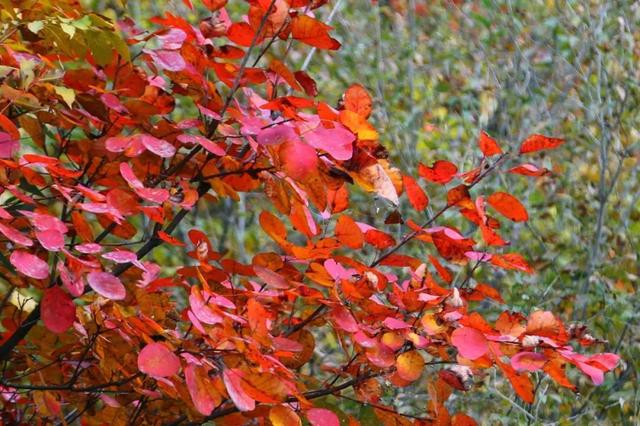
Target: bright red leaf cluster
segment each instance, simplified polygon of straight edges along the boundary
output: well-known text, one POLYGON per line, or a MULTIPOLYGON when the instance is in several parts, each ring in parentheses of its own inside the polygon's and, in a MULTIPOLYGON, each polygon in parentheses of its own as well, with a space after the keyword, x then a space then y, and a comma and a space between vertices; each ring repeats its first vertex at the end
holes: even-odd
POLYGON ((473 424, 465 413, 449 413, 445 404, 452 391, 467 392, 485 369, 498 368, 524 402, 534 401, 533 371, 545 373, 562 387, 577 389, 565 374, 569 364, 599 385, 619 361, 615 354, 581 355, 576 348, 600 343, 579 326, 567 326, 550 312, 534 311, 528 316, 506 310, 491 322, 475 311, 477 301, 504 302, 495 284, 476 281, 475 272, 481 268, 533 272, 525 258, 511 249, 495 212, 515 223, 529 220, 524 204, 507 192, 484 193, 478 184, 493 174, 510 173, 539 177, 549 171, 520 161, 521 156, 560 146, 562 139, 531 135, 515 153, 483 132, 479 136, 478 167, 466 171, 445 158, 419 165, 416 178, 393 167, 370 119, 373 103, 366 89, 355 83, 335 107, 319 99, 315 80, 304 71, 291 69, 287 55, 275 57, 271 45, 300 45, 331 50, 341 47, 321 20, 323 0, 250 0, 245 16, 231 19, 224 1, 184 2, 189 7, 206 7, 210 17, 197 24, 169 13, 152 19, 153 31, 145 31, 129 18, 114 24, 103 16, 82 11, 73 0, 39 1, 28 8, 2 11, 11 27, 0 47, 0 184, 1 275, 11 288, 0 313, 2 328, 0 357, 6 363, 1 384, 4 421, 19 424, 32 416, 70 423, 82 417, 83 424, 159 422, 178 424, 215 418, 220 424, 243 424, 255 418, 274 425, 359 423, 357 419, 321 398, 354 390, 356 401, 369 405, 384 424, 473 424), (279 250, 256 253, 247 265, 215 250, 211 236, 192 228, 185 242, 173 233, 198 204, 238 199, 241 192, 262 193, 274 209, 260 213, 259 224, 279 250), (409 420, 381 403, 383 379, 401 388, 424 378, 430 395, 421 420, 409 420), (349 195, 354 187, 376 194, 395 210, 386 220, 364 223, 350 211, 349 195), (163 243, 190 259, 173 274, 144 257, 163 243), (314 351, 317 336, 329 333, 338 339, 342 365, 326 365, 314 351), (478 230, 469 236, 450 224, 458 214, 478 230), (308 364, 321 365, 327 380, 306 374, 308 364), (14 294, 35 296, 37 304, 21 304, 14 294), (393 237, 386 224, 401 226, 402 238, 393 237), (426 195, 447 192, 443 201, 426 195))

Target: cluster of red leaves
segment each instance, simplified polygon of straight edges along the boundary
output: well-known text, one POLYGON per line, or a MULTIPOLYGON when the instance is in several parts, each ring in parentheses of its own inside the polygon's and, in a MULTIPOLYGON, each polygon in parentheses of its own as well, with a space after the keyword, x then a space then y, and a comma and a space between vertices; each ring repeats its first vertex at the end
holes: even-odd
MULTIPOLYGON (((463 172, 447 159, 419 166, 418 175, 436 191, 450 183, 444 203, 430 202, 422 182, 392 167, 369 119, 373 101, 363 86, 351 85, 336 108, 317 99, 316 82, 304 71, 290 71, 285 58, 269 58, 268 49, 273 43, 300 43, 320 49, 337 49, 340 45, 314 13, 325 1, 299 0, 254 0, 242 20, 233 23, 222 0, 204 0, 211 16, 197 25, 169 13, 151 20, 157 29, 150 33, 123 19, 117 29, 101 16, 82 12, 73 1, 62 0, 15 12, 17 25, 0 47, 3 75, 0 90, 0 219, 2 275, 18 294, 39 294, 39 303, 29 309, 17 302, 3 304, 0 357, 10 365, 0 383, 5 420, 20 422, 30 413, 70 422, 82 416, 86 423, 156 421, 182 422, 217 419, 220 424, 239 424, 258 418, 276 425, 296 425, 304 418, 312 425, 358 424, 357 419, 313 401, 354 388, 357 400, 371 405, 382 423, 411 422, 380 402, 382 379, 402 388, 426 376, 430 398, 419 424, 473 424, 466 414, 450 415, 444 404, 454 390, 466 392, 486 368, 498 367, 524 402, 534 402, 531 372, 543 371, 560 385, 575 390, 564 370, 571 363, 598 385, 619 360, 615 354, 579 355, 572 347, 598 343, 581 328, 567 327, 550 312, 534 311, 528 317, 505 310, 493 324, 471 309, 473 303, 487 299, 504 302, 495 287, 476 281, 473 274, 480 267, 533 272, 523 256, 506 250, 509 244, 498 232, 501 224, 486 207, 515 222, 528 221, 527 209, 506 191, 472 196, 478 182, 524 155, 559 146, 562 140, 534 134, 515 153, 507 152, 485 132, 479 136, 479 167, 463 172), (259 224, 281 250, 256 254, 246 265, 215 251, 207 235, 192 228, 185 242, 171 235, 197 203, 213 203, 249 191, 263 193, 277 213, 261 212, 259 224), (397 209, 386 223, 403 223, 403 239, 349 216, 349 189, 354 185, 376 194, 397 209), (315 358, 315 330, 334 333, 344 353, 344 366, 323 365, 327 381, 302 373, 315 358), (168 276, 160 265, 142 258, 160 244, 187 248, 190 262, 168 276), (480 240, 443 223, 450 213, 458 213, 478 229, 480 240), (411 243, 431 252, 425 259, 398 252, 411 243), (171 114, 178 103, 195 115, 175 122, 171 114), (177 288, 189 294, 186 307, 175 298, 177 288), (454 279, 454 269, 469 271, 462 281, 454 279), (410 218, 427 214, 428 220, 420 225, 410 218)), ((549 172, 524 162, 504 172, 539 177, 549 172)))

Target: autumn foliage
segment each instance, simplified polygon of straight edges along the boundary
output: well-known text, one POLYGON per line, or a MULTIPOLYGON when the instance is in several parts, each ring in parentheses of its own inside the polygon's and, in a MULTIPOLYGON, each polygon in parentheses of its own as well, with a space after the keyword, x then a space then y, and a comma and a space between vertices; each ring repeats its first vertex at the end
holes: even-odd
POLYGON ((150 32, 128 18, 115 23, 98 14, 83 11, 74 0, 39 1, 29 7, 4 8, 0 76, 0 185, 0 275, 11 287, 2 304, 0 354, 3 364, 1 403, 5 423, 27 423, 33 418, 89 424, 190 423, 216 418, 217 424, 237 425, 260 419, 262 425, 318 425, 359 424, 357 416, 325 401, 329 395, 370 405, 382 424, 474 424, 466 413, 449 413, 446 403, 451 394, 474 391, 490 369, 496 369, 525 403, 534 402, 533 372, 547 375, 561 387, 577 390, 567 370, 579 371, 598 386, 620 360, 612 353, 583 354, 583 348, 600 344, 582 326, 565 324, 551 312, 535 311, 528 317, 506 310, 491 320, 476 312, 481 301, 504 302, 494 283, 478 282, 474 274, 481 269, 534 273, 533 268, 509 243, 502 224, 530 219, 524 204, 507 191, 484 192, 482 180, 503 173, 505 179, 535 178, 550 172, 534 164, 539 151, 557 148, 563 140, 534 134, 512 153, 484 132, 469 146, 478 160, 475 168, 465 171, 446 159, 425 158, 415 172, 395 169, 369 118, 375 103, 364 87, 352 84, 336 106, 323 101, 312 75, 292 68, 286 54, 293 48, 339 49, 340 45, 320 18, 325 0, 248 0, 245 15, 232 21, 224 0, 206 0, 186 6, 208 9, 210 17, 196 24, 169 13, 152 19, 150 32), (274 207, 259 214, 260 227, 280 249, 253 254, 252 264, 244 264, 214 249, 215 236, 190 228, 186 242, 173 234, 196 204, 238 199, 241 192, 261 193, 274 207), (401 388, 421 380, 431 396, 422 416, 408 419, 381 401, 384 381, 401 388), (370 192, 396 210, 390 217, 367 224, 350 212, 350 194, 354 191, 370 192), (185 252, 190 260, 173 274, 144 257, 160 245, 185 252), (333 334, 341 351, 342 365, 328 365, 314 350, 318 337, 333 334), (450 223, 459 214, 477 230, 467 235, 450 223), (280 58, 271 53, 274 45, 287 46, 280 58), (401 226, 401 234, 389 232, 384 222, 401 226), (310 364, 323 374, 310 374, 310 364), (32 294, 38 302, 24 302, 32 294))

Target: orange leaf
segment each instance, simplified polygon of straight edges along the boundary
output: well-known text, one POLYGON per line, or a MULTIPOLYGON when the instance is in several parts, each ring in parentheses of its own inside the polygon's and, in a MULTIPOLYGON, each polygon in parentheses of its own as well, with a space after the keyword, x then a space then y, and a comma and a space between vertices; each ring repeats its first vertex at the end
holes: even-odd
POLYGON ((525 207, 513 196, 504 192, 497 192, 488 197, 487 202, 501 214, 514 222, 523 222, 528 220, 528 214, 525 207))
POLYGON ((396 361, 397 371, 398 375, 403 379, 411 382, 419 379, 424 369, 424 359, 419 352, 414 350, 414 351, 405 352, 398 356, 396 361))
POLYGON ((321 49, 337 50, 341 46, 338 41, 330 37, 328 32, 333 28, 315 19, 305 15, 299 15, 294 17, 291 23, 291 33, 293 38, 311 46, 321 49))
POLYGON ((429 200, 427 196, 421 187, 417 183, 413 177, 404 175, 402 177, 404 186, 408 197, 411 204, 416 210, 421 211, 425 209, 429 205, 429 200))
POLYGON ((496 362, 510 382, 516 393, 522 400, 530 404, 534 402, 534 391, 533 384, 528 374, 524 373, 516 373, 514 369, 510 365, 498 361, 496 362))
POLYGON ((489 136, 486 132, 482 131, 478 141, 479 147, 485 157, 489 157, 495 155, 502 154, 502 151, 495 140, 489 136))
POLYGON ((533 273, 532 267, 526 262, 522 256, 516 253, 509 253, 504 255, 494 254, 490 261, 494 265, 500 267, 504 269, 513 270, 519 270, 530 274, 533 273))
POLYGON ((297 414, 293 410, 286 406, 280 405, 272 407, 269 413, 269 419, 273 426, 299 426, 302 424, 301 420, 297 414))
POLYGON ((364 87, 358 84, 352 84, 347 90, 343 96, 343 101, 345 109, 356 113, 364 118, 368 118, 372 111, 372 101, 371 97, 364 87))
POLYGON ((273 59, 269 65, 269 69, 277 74, 289 84, 289 86, 295 90, 301 91, 302 89, 296 80, 294 73, 290 71, 288 67, 283 63, 277 59, 273 59))
POLYGON ((477 422, 471 417, 463 413, 457 413, 452 417, 451 422, 452 426, 477 426, 477 422))
POLYGON ((519 153, 524 154, 538 151, 548 149, 553 149, 558 147, 564 143, 564 139, 548 137, 543 135, 535 134, 528 137, 521 145, 519 153))
POLYGON ((357 249, 361 248, 364 242, 364 236, 362 232, 355 222, 350 216, 343 215, 338 218, 335 230, 335 237, 344 245, 352 249, 357 249))

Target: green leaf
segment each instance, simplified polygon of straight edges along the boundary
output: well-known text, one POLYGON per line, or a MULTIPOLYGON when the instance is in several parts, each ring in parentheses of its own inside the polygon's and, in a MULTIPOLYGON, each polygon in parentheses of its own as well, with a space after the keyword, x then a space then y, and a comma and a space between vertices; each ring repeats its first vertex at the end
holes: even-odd
POLYGON ((27 27, 32 33, 36 34, 41 30, 44 28, 44 22, 42 21, 33 21, 28 24, 27 23, 27 27))
POLYGON ((72 105, 75 100, 75 93, 73 89, 65 87, 59 86, 54 86, 54 88, 57 94, 62 97, 64 102, 66 103, 69 108, 72 108, 72 105))

